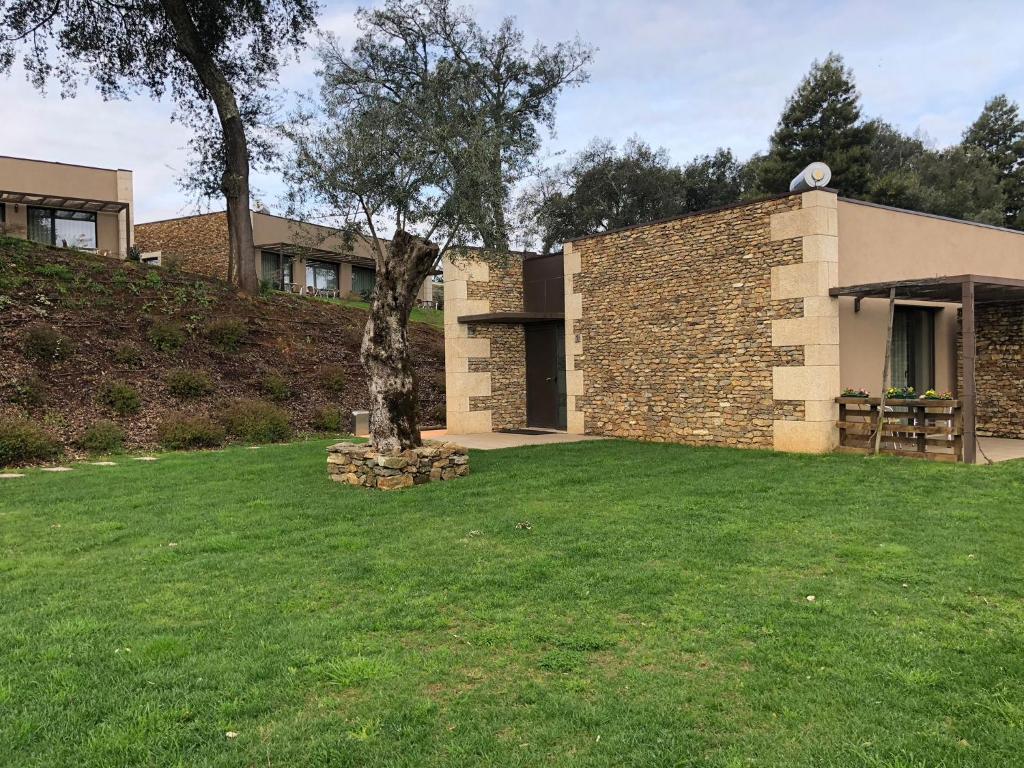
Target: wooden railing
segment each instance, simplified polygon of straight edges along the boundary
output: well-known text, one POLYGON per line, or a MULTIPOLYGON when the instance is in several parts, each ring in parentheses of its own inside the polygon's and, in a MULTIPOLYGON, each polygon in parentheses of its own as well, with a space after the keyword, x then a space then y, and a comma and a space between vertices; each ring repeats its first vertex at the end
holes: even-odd
MULTIPOLYGON (((886 399, 880 453, 940 461, 957 462, 963 460, 963 425, 961 401, 928 399, 886 399)), ((874 449, 874 437, 878 426, 880 398, 839 397, 835 399, 839 406, 840 452, 859 453, 871 453, 874 449)))

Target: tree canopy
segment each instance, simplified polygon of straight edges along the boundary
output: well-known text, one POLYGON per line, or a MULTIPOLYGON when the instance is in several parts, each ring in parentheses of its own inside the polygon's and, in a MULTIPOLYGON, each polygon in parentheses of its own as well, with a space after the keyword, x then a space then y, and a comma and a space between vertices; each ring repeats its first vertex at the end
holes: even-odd
POLYGON ((990 99, 977 119, 964 133, 962 144, 969 153, 984 158, 994 171, 1004 197, 1002 225, 1019 228, 1024 228, 1024 131, 1024 124, 1017 104, 1001 94, 990 99))
POLYGON ((828 164, 844 193, 854 196, 863 194, 869 186, 868 162, 874 130, 872 124, 864 121, 852 72, 838 54, 831 53, 821 62, 815 61, 785 106, 776 129, 769 140, 769 150, 758 168, 758 188, 763 195, 787 192, 790 181, 811 162, 822 161, 828 164))

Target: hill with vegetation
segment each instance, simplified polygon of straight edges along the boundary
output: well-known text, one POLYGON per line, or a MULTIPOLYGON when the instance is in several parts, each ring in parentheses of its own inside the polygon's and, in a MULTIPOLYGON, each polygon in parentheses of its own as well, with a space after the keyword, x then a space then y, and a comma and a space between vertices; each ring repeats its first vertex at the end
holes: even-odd
MULTIPOLYGON (((58 447, 71 454, 118 449, 213 447, 226 441, 263 442, 301 434, 345 431, 350 410, 368 407, 366 378, 358 354, 367 310, 345 304, 276 293, 256 298, 245 297, 221 281, 72 250, 45 247, 23 240, 0 237, 0 420, 8 437, 0 436, 0 465, 16 462, 18 449, 42 439, 43 449, 28 452, 41 459, 58 447)), ((424 424, 441 424, 444 414, 443 331, 421 313, 409 327, 420 388, 420 418, 424 424)))

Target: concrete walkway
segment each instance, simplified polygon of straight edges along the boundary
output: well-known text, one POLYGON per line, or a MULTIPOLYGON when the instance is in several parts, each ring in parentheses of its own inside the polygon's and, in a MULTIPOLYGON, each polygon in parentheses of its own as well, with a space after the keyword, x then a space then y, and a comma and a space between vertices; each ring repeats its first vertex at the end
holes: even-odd
POLYGON ((444 430, 423 431, 420 436, 425 440, 450 441, 470 449, 483 450, 489 450, 548 444, 569 443, 606 439, 602 437, 566 433, 554 431, 536 435, 530 435, 494 432, 470 434, 449 434, 444 430))
POLYGON ((977 463, 985 465, 985 456, 994 463, 1011 460, 1024 459, 1024 440, 998 438, 990 437, 978 437, 979 453, 977 463))

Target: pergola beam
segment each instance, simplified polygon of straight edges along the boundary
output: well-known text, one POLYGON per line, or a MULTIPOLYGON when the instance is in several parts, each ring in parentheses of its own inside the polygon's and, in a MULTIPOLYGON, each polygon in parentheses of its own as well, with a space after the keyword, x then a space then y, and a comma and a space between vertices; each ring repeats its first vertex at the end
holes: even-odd
POLYGON ((963 349, 961 357, 963 385, 962 393, 964 430, 963 435, 963 459, 965 463, 975 464, 977 457, 976 414, 976 336, 975 313, 975 285, 973 279, 967 277, 962 284, 962 345, 963 349))
POLYGON ((94 213, 118 213, 129 208, 128 202, 93 199, 36 193, 30 193, 7 190, 0 190, 0 203, 80 211, 94 213))

